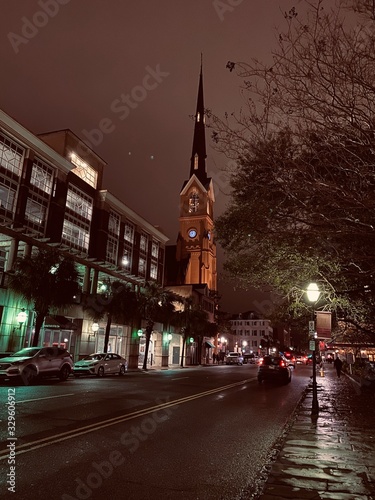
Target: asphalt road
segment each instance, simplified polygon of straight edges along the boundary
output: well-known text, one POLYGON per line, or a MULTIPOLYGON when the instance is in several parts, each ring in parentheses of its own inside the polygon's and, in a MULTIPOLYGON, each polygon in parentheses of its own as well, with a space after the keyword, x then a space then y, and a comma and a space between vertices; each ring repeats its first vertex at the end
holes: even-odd
POLYGON ((233 366, 220 365, 160 371, 128 372, 125 377, 114 376, 101 379, 91 378, 70 379, 65 382, 46 380, 34 386, 15 388, 15 435, 10 438, 6 422, 11 383, 1 385, 1 474, 0 497, 20 500, 91 499, 109 500, 226 499, 230 500, 250 498, 252 490, 271 454, 273 447, 299 400, 311 374, 311 367, 298 366, 289 385, 257 384, 255 365, 233 366), (15 493, 7 492, 9 477, 15 481, 15 493))

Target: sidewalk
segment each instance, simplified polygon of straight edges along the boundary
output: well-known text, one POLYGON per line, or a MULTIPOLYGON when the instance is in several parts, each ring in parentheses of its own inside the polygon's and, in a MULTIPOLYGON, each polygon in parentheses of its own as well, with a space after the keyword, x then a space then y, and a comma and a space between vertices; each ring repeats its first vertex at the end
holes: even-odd
POLYGON ((317 372, 319 417, 314 423, 311 418, 312 392, 310 383, 298 408, 280 451, 272 465, 261 495, 256 498, 259 500, 279 500, 284 499, 307 500, 375 500, 375 396, 373 392, 362 390, 357 383, 344 373, 338 378, 333 366, 326 364, 324 378, 317 372))

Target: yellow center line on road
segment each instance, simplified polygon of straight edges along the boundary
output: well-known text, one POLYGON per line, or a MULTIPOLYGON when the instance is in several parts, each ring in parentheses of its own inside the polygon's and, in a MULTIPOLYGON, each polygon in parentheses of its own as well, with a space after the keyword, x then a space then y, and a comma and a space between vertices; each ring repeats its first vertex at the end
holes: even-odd
MULTIPOLYGON (((31 442, 20 445, 16 444, 16 456, 70 439, 101 429, 131 420, 163 409, 168 408, 214 394, 256 380, 256 376, 252 378, 220 387, 168 402, 159 404, 151 407, 135 411, 122 416, 110 418, 97 423, 84 426, 76 430, 68 431, 57 434, 31 442)), ((9 458, 9 450, 4 450, 0 452, 0 461, 9 458)))

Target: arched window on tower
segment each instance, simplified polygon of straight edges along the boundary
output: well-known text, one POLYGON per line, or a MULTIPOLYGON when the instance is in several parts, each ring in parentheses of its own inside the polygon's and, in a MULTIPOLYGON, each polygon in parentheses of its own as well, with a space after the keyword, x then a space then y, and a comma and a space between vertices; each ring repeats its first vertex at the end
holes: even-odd
POLYGON ((199 203, 199 196, 197 192, 195 191, 194 191, 190 194, 189 199, 189 212, 192 213, 196 212, 198 211, 199 203))
POLYGON ((200 112, 198 112, 197 115, 197 122, 200 122, 200 112))

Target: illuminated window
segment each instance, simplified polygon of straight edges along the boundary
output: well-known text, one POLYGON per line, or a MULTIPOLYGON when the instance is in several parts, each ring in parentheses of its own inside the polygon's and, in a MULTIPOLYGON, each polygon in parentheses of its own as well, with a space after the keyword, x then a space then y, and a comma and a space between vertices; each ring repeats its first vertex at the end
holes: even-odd
POLYGON ((30 184, 36 187, 46 193, 50 195, 52 193, 53 181, 53 173, 54 173, 53 169, 37 158, 33 163, 31 175, 30 184))
POLYGON ((155 241, 153 241, 152 244, 151 254, 153 258, 158 259, 159 253, 159 243, 155 241))
POLYGON ((2 134, 0 134, 0 165, 9 171, 14 173, 18 176, 20 176, 22 171, 22 163, 23 159, 24 149, 19 146, 14 142, 9 139, 2 134))
POLYGON ((86 219, 91 221, 93 206, 93 202, 92 198, 88 196, 77 188, 69 184, 67 195, 66 207, 73 211, 76 214, 86 219))
POLYGON ((132 259, 131 255, 131 251, 127 250, 125 250, 124 253, 121 263, 121 265, 126 271, 130 271, 131 267, 131 263, 132 259))
POLYGON ((97 186, 98 172, 73 152, 70 157, 70 161, 75 167, 71 171, 81 178, 87 183, 96 189, 97 186))
POLYGON ((150 278, 156 280, 157 280, 158 272, 157 272, 158 270, 157 265, 153 263, 151 263, 150 270, 150 278))
POLYGON ((194 168, 195 170, 198 169, 198 161, 199 159, 197 154, 195 154, 194 159, 194 168))
POLYGON ((64 221, 62 239, 63 237, 64 242, 68 243, 75 247, 80 248, 78 249, 88 250, 89 244, 89 240, 90 236, 89 229, 90 229, 88 225, 76 220, 74 221, 70 220, 69 221, 67 217, 64 221))
POLYGON ((4 179, 0 184, 0 207, 5 209, 11 212, 14 212, 15 199, 16 195, 16 189, 10 181, 4 179))
POLYGON ((141 252, 146 253, 147 253, 148 245, 148 239, 147 235, 143 233, 140 237, 140 248, 141 252))
POLYGON ((146 260, 144 258, 140 257, 139 259, 138 272, 139 276, 143 276, 143 278, 146 274, 146 260))
POLYGON ((108 229, 109 233, 116 236, 119 236, 120 230, 120 216, 116 213, 112 211, 111 211, 109 216, 109 220, 108 229))
POLYGON ((46 215, 46 207, 41 200, 34 199, 33 200, 34 196, 30 196, 27 200, 25 212, 25 218, 31 222, 35 224, 40 226, 44 226, 46 215))
POLYGON ((192 213, 196 212, 198 211, 199 203, 199 197, 198 193, 194 191, 195 192, 192 192, 189 198, 189 212, 192 213))
POLYGON ((106 261, 111 263, 113 264, 117 264, 118 246, 118 239, 111 236, 108 236, 107 246, 106 253, 106 261))
POLYGON ((200 112, 198 112, 197 115, 197 122, 200 122, 200 112))
POLYGON ((124 228, 124 240, 132 244, 133 244, 134 240, 134 226, 128 223, 125 223, 124 228))

